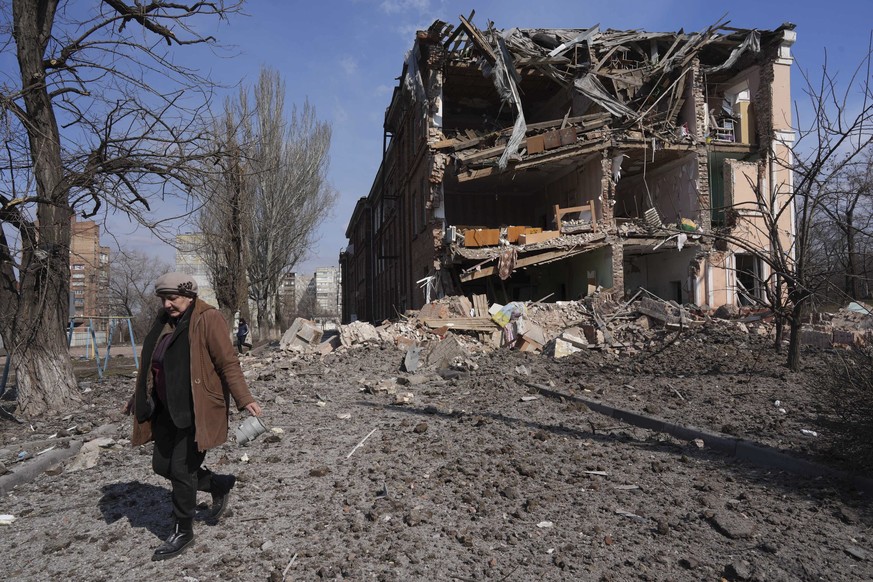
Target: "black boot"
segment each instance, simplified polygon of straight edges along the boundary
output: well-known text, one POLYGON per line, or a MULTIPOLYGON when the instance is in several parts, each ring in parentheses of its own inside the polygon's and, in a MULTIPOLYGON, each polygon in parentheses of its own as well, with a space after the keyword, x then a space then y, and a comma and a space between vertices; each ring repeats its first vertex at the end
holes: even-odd
POLYGON ((210 521, 217 521, 225 511, 228 505, 229 501, 230 492, 236 482, 236 477, 232 475, 216 475, 212 476, 211 496, 212 494, 212 506, 209 517, 210 521))
POLYGON ((163 560, 171 558, 181 553, 194 541, 192 518, 187 519, 177 519, 174 531, 161 546, 156 549, 153 555, 153 561, 163 560))

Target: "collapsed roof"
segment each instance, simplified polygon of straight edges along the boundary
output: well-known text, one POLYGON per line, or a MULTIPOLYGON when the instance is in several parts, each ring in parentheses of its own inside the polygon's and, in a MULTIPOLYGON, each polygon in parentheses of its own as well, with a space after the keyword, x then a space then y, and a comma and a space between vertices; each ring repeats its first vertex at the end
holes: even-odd
MULTIPOLYGON (((794 24, 785 24, 773 31, 731 28, 721 21, 697 33, 600 30, 599 24, 587 29, 522 29, 496 30, 491 23, 483 32, 462 16, 457 27, 436 20, 419 38, 405 65, 404 86, 415 101, 427 95, 419 68, 441 64, 446 72, 442 95, 443 133, 447 139, 431 145, 452 155, 457 163, 458 181, 475 179, 512 169, 520 170, 568 157, 576 157, 601 149, 615 138, 642 142, 653 137, 674 144, 693 144, 695 137, 677 122, 687 92, 683 90, 694 65, 712 82, 723 82, 755 62, 766 44, 781 41, 783 30, 793 30, 794 24), (530 137, 541 134, 553 144, 544 144, 530 137)), ((392 128, 391 107, 386 126, 392 128)))

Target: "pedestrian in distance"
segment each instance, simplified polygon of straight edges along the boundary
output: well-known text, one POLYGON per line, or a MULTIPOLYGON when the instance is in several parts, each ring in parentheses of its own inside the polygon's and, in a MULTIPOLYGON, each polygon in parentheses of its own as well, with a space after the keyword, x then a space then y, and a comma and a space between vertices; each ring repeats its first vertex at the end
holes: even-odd
POLYGON ((152 560, 161 560, 174 557, 190 546, 194 540, 193 524, 197 491, 209 492, 213 500, 208 519, 216 523, 228 506, 229 496, 236 479, 234 475, 218 475, 201 466, 208 450, 227 441, 229 402, 231 396, 238 409, 260 417, 262 409, 250 392, 231 342, 227 324, 219 311, 197 297, 197 282, 188 274, 172 272, 161 276, 155 281, 155 294, 162 300, 162 307, 143 342, 141 362, 133 395, 125 408, 125 412, 134 414, 132 445, 138 446, 154 440, 152 463, 154 472, 170 480, 175 524, 173 532, 154 552, 152 560))
POLYGON ((239 354, 243 354, 243 347, 248 347, 250 351, 253 344, 246 342, 246 340, 249 330, 246 320, 240 316, 236 334, 237 338, 237 346, 239 354))

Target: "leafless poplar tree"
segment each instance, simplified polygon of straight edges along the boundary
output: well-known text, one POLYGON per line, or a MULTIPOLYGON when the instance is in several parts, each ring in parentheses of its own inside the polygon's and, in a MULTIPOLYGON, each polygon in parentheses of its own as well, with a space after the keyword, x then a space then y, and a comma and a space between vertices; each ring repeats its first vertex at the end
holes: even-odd
POLYGON ((274 327, 282 307, 278 296, 281 277, 298 263, 312 247, 317 227, 328 216, 337 195, 326 180, 331 134, 329 123, 317 121, 315 109, 307 101, 300 112, 294 106, 289 120, 285 111, 285 88, 278 72, 263 68, 253 92, 254 101, 250 109, 247 91, 242 91, 235 108, 227 107, 225 129, 216 137, 228 150, 238 147, 239 165, 220 168, 223 173, 216 186, 203 193, 204 205, 201 215, 201 226, 211 247, 205 254, 218 284, 230 279, 247 280, 249 298, 254 301, 256 329, 263 335, 266 329, 274 327), (229 135, 239 118, 239 137, 229 135), (235 267, 243 262, 246 268, 235 267))
POLYGON ((20 70, 3 78, 0 88, 1 127, 4 143, 0 207, 0 333, 11 356, 18 384, 20 414, 31 416, 68 408, 79 400, 63 333, 68 322, 70 219, 74 212, 90 217, 102 211, 120 211, 146 224, 151 200, 183 195, 197 182, 195 162, 210 155, 198 120, 204 118, 212 84, 194 71, 175 64, 170 56, 179 46, 214 43, 214 39, 199 32, 209 19, 221 19, 239 10, 238 2, 219 0, 211 2, 103 0, 86 3, 63 0, 13 0, 0 6, 2 42, 15 53, 20 70))
POLYGON ((275 71, 263 70, 255 90, 255 116, 246 118, 246 142, 252 145, 253 177, 256 183, 251 227, 246 236, 251 258, 248 269, 251 296, 257 307, 258 327, 273 327, 278 310, 278 289, 282 274, 293 268, 311 248, 317 226, 327 217, 336 197, 326 179, 331 133, 330 125, 317 121, 315 108, 306 102, 301 113, 294 107, 289 121, 284 112, 285 85, 275 71))
POLYGON ((216 123, 214 131, 215 149, 222 151, 222 156, 213 163, 206 163, 210 167, 205 174, 206 178, 198 193, 202 204, 197 221, 202 238, 201 254, 209 272, 209 278, 215 292, 219 308, 229 317, 238 309, 243 317, 249 318, 248 299, 248 286, 245 274, 248 262, 247 249, 243 236, 251 215, 252 183, 244 150, 240 143, 240 117, 246 115, 245 93, 241 93, 239 103, 227 99, 223 115, 216 123))

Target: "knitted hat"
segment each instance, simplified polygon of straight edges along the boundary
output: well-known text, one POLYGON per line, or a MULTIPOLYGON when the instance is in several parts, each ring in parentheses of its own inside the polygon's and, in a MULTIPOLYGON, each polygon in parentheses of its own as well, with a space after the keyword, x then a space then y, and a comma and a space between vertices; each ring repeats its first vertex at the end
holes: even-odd
POLYGON ((197 296, 198 286, 195 280, 189 274, 178 272, 171 272, 163 275, 158 278, 155 283, 155 295, 166 295, 170 294, 191 297, 197 296))

